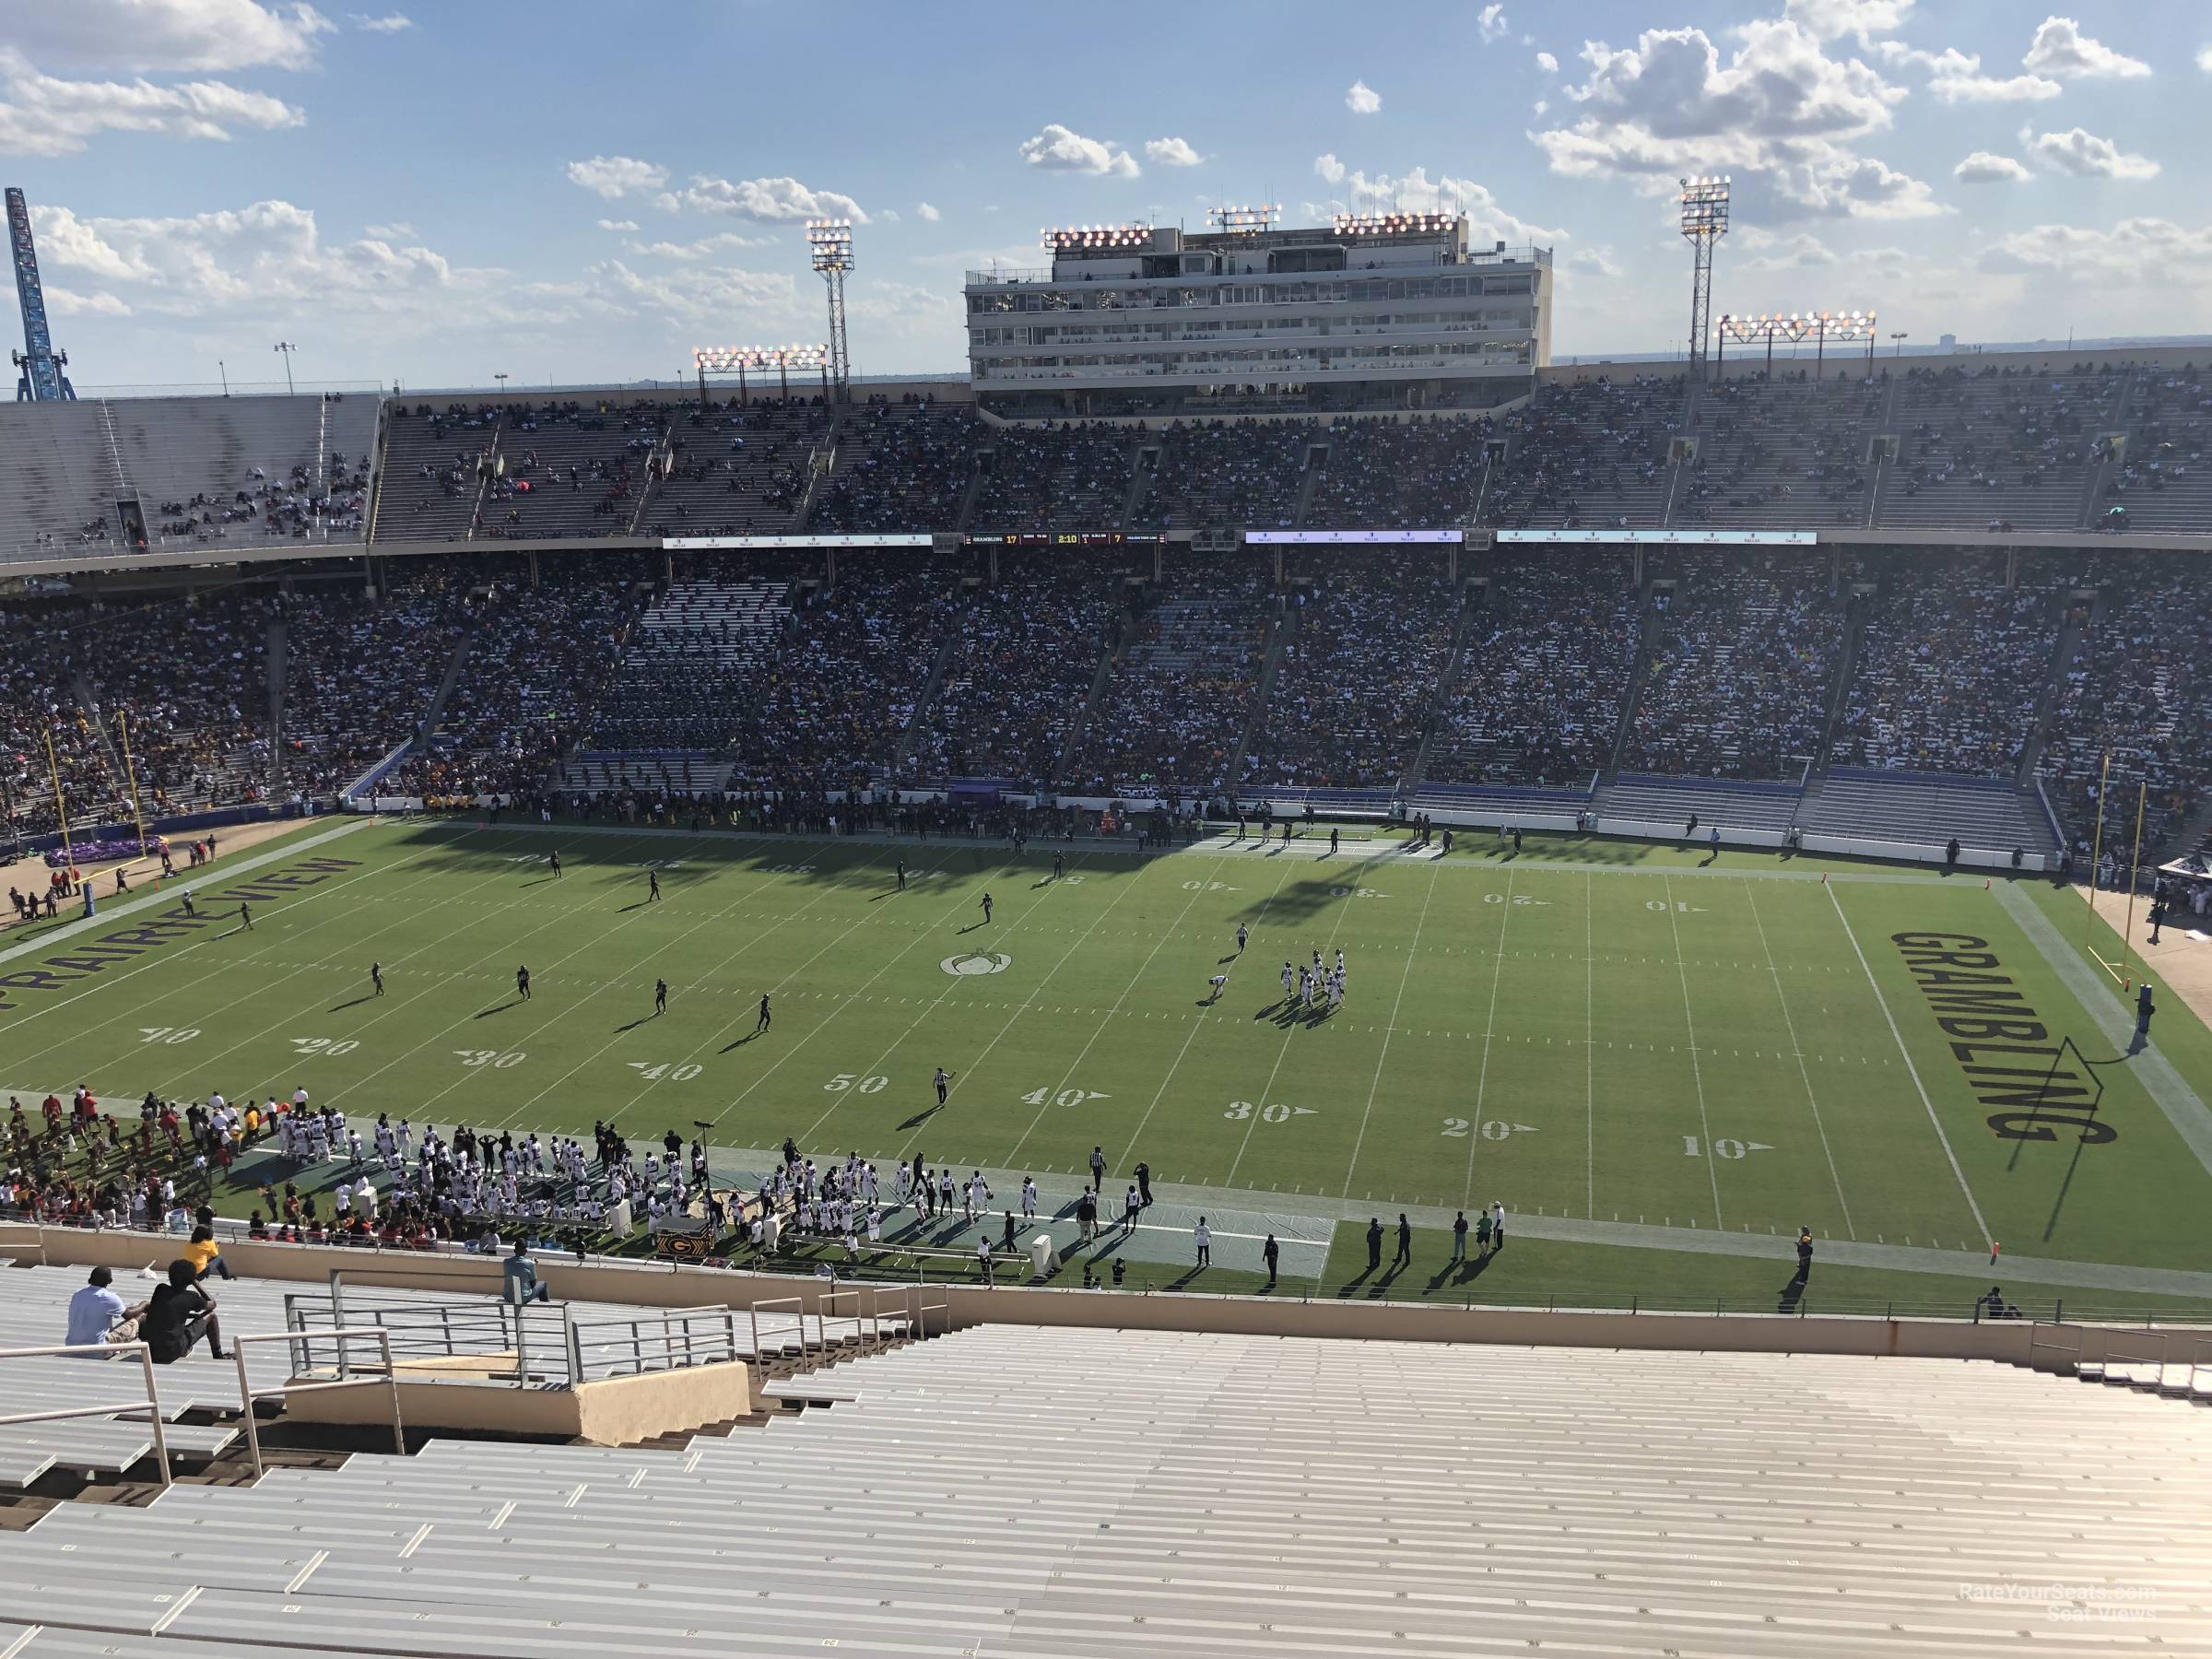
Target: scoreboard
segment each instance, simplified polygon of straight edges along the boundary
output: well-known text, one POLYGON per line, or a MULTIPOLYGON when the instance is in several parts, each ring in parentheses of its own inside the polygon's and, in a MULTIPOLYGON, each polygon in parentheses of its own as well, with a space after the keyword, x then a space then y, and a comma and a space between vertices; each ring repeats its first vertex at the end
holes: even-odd
POLYGON ((1159 533, 1130 533, 1101 531, 1055 531, 1014 533, 979 533, 968 535, 965 539, 968 546, 1024 548, 1042 547, 1158 547, 1167 539, 1159 533))

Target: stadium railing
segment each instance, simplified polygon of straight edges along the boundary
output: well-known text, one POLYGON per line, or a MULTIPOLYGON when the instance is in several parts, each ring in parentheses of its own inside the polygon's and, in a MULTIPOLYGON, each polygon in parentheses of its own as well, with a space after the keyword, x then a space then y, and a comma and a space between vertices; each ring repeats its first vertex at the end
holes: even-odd
POLYGON ((135 1355, 139 1359, 145 1393, 142 1399, 49 1408, 0 1416, 0 1428, 18 1427, 41 1422, 145 1414, 149 1428, 160 1484, 164 1488, 172 1484, 165 1429, 149 1344, 140 1341, 123 1344, 64 1345, 0 1350, 0 1361, 35 1358, 94 1356, 105 1359, 135 1355))
POLYGON ((256 1400, 284 1399, 313 1393, 382 1387, 389 1391, 395 1454, 406 1455, 398 1373, 394 1363, 389 1332, 378 1327, 339 1328, 306 1334, 296 1331, 235 1334, 230 1338, 239 1378, 241 1415, 255 1478, 265 1472, 254 1407, 256 1400), (246 1360, 246 1344, 281 1342, 296 1345, 295 1353, 303 1352, 306 1344, 335 1341, 339 1355, 337 1378, 303 1381, 296 1378, 283 1384, 255 1387, 249 1380, 246 1360), (378 1345, 380 1376, 347 1376, 344 1354, 347 1342, 366 1340, 378 1345))

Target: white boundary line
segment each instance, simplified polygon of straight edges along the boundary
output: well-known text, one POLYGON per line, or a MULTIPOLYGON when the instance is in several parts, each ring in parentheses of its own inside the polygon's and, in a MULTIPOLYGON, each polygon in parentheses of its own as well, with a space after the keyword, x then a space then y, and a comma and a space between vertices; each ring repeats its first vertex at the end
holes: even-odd
POLYGON ((1703 1088, 1695 1027, 1688 990, 1686 967, 1679 933, 1678 915, 1671 891, 1671 878, 1662 878, 1682 995, 1688 1044, 1702 1134, 1701 1147, 1707 1166, 1714 1207, 1716 1227, 1724 1227, 1717 1180, 1718 1155, 1714 1150, 1710 1130, 1706 1095, 1703 1088))
MULTIPOLYGON (((1139 1120, 1115 1168, 1130 1168, 1144 1131, 1196 1038, 1205 1028, 1205 1020, 1193 1020, 1192 1027, 1139 1120)), ((1253 933, 1282 889, 1291 866, 1287 861, 1280 868, 1277 882, 1255 916, 1253 933)))
MULTIPOLYGON (((1226 857, 1217 860, 1208 876, 1200 878, 1172 924, 1161 930, 1154 945, 1077 1053, 1003 1161, 1005 1167, 1014 1167, 1014 1159, 1053 1106, 1053 1099, 1065 1089, 1092 1047, 1109 1027, 1159 952, 1228 861, 1226 857)), ((1194 1023, 1203 1025, 1203 1015, 1194 1023)))
POLYGON ((1763 928, 1749 884, 1746 884, 1747 899, 1777 994, 1792 1051, 1795 1057, 1806 1099, 1830 1174, 1848 1236, 1855 1242, 1856 1233, 1819 1110, 1801 1042, 1798 1039, 1777 964, 1763 928))
POLYGON ((1495 1041, 1496 1008, 1502 979, 1506 934, 1512 907, 1512 895, 1516 870, 1509 865, 1503 902, 1500 905, 1500 924, 1495 945, 1495 961, 1492 990, 1484 1028, 1482 1054, 1478 1068, 1477 1093, 1468 1135, 1470 1144, 1463 1209, 1471 1204, 1477 1149, 1479 1144, 1483 1107, 1487 1092, 1488 1062, 1495 1041))
POLYGON ((1885 1018, 1947 1161, 1974 1220, 1978 1238, 1985 1241, 1993 1238, 1915 1065, 1907 1049, 1886 998, 1858 943, 1831 884, 1828 888, 1835 912, 1885 1018))
POLYGON ((1586 1182, 1586 1218, 1594 1220, 1594 888, 1590 873, 1585 871, 1585 1003, 1586 1182))
MULTIPOLYGON (((1277 1059, 1253 1104, 1253 1111, 1229 1172, 1222 1184, 1230 1186, 1259 1123, 1297 1030, 1296 1016, 1285 1029, 1277 1059)), ((1343 897, 1335 901, 1338 909, 1323 947, 1324 956, 1334 947, 1346 914, 1358 900, 1358 889, 1364 874, 1375 857, 1371 853, 1359 863, 1349 879, 1342 884, 1345 889, 1343 897)))
MULTIPOLYGON (((1434 894, 1437 877, 1432 866, 1431 877, 1408 949, 1398 989, 1378 1053, 1375 1071, 1347 1166, 1346 1182, 1340 1196, 1347 1197, 1356 1171, 1357 1160, 1364 1142, 1364 1135, 1384 1069, 1388 1051, 1406 987, 1409 982, 1427 913, 1434 894)), ((1251 1132, 1248 1125, 1247 1140, 1251 1132)))

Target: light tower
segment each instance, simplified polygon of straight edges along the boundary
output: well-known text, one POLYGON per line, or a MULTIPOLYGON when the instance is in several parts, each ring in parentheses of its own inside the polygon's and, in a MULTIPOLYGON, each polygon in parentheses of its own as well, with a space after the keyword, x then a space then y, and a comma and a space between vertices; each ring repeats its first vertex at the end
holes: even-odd
POLYGON ((849 359, 844 288, 844 276, 853 268, 852 221, 848 218, 808 220, 806 229, 813 270, 823 276, 828 291, 829 315, 829 368, 838 399, 848 396, 849 359))
POLYGON ((1702 380, 1705 376, 1710 318, 1712 269, 1714 246, 1729 227, 1730 177, 1724 175, 1681 179, 1680 232, 1692 245, 1694 257, 1692 313, 1688 357, 1690 379, 1702 380))
POLYGON ((19 187, 7 187, 5 194, 10 240, 24 331, 25 350, 11 353, 11 361, 18 371, 18 401, 75 400, 76 394, 64 371, 68 361, 65 352, 56 352, 53 346, 25 194, 19 187))

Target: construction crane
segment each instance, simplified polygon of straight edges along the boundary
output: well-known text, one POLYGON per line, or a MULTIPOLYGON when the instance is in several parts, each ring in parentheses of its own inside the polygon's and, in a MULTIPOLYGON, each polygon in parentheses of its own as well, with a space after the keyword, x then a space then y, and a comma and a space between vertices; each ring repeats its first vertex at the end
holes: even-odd
POLYGON ((65 352, 56 352, 53 346, 26 198, 20 187, 6 188, 6 205, 17 286, 23 320, 25 350, 11 353, 11 361, 18 369, 18 401, 76 400, 76 390, 64 371, 69 362, 65 352))

